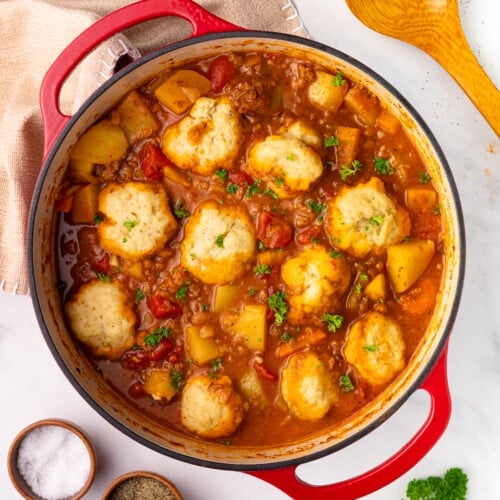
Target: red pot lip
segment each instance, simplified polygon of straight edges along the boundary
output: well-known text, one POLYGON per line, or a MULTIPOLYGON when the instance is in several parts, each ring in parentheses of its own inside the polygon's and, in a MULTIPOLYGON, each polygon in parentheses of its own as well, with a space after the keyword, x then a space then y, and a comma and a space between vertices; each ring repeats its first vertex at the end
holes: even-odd
POLYGON ((289 34, 251 30, 207 34, 174 43, 151 52, 134 61, 119 71, 91 95, 65 125, 45 158, 40 175, 37 181, 30 210, 27 238, 29 283, 36 316, 47 344, 56 361, 69 381, 90 406, 121 432, 147 447, 160 453, 196 465, 217 469, 244 471, 274 469, 301 464, 324 457, 349 445, 366 435, 378 427, 397 411, 401 406, 422 384, 435 365, 447 343, 457 314, 463 288, 465 269, 465 227, 459 195, 450 167, 442 150, 434 135, 421 116, 402 94, 380 75, 360 61, 336 49, 316 41, 289 34), (442 327, 443 332, 430 357, 425 368, 408 386, 402 395, 371 422, 340 442, 318 451, 313 451, 297 458, 246 464, 221 462, 202 459, 168 449, 154 443, 130 430, 93 400, 66 366, 52 339, 44 319, 41 306, 36 293, 36 271, 32 253, 36 229, 35 220, 40 201, 42 188, 49 168, 64 139, 88 107, 104 92, 125 76, 151 60, 184 47, 201 43, 228 39, 269 39, 294 43, 305 48, 315 49, 342 60, 362 71, 388 91, 405 109, 418 125, 429 141, 446 177, 456 209, 457 237, 456 245, 461 252, 458 262, 457 283, 452 306, 446 322, 442 327))

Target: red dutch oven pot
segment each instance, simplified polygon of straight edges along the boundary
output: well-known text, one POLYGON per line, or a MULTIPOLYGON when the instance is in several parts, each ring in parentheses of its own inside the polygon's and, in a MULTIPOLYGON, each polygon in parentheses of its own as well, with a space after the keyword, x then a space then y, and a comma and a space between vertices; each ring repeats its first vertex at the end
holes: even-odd
POLYGON ((32 203, 28 238, 30 283, 35 311, 47 344, 59 365, 71 383, 93 408, 117 428, 137 441, 161 453, 190 463, 208 467, 243 471, 270 483, 294 498, 358 498, 385 486, 413 467, 434 445, 447 427, 451 412, 451 401, 447 382, 446 363, 447 343, 456 314, 463 282, 465 255, 464 230, 458 194, 448 165, 432 134, 414 109, 394 88, 371 70, 347 55, 313 41, 289 35, 245 30, 211 14, 190 0, 142 0, 109 14, 78 36, 61 54, 50 68, 42 84, 40 95, 45 135, 44 163, 32 203), (131 89, 147 81, 159 72, 184 61, 213 55, 232 50, 263 50, 285 52, 342 71, 351 80, 360 82, 373 91, 400 120, 420 152, 440 194, 442 220, 446 236, 445 263, 443 273, 443 286, 437 298, 437 306, 426 334, 403 373, 378 397, 346 422, 300 441, 272 447, 230 447, 206 442, 166 429, 131 406, 96 374, 92 365, 75 344, 65 326, 60 300, 56 289, 57 275, 55 260, 55 196, 67 163, 69 150, 85 129, 114 105, 131 89), (137 24, 161 16, 178 16, 192 24, 192 35, 187 39, 170 45, 136 60, 121 70, 95 92, 72 117, 62 115, 58 105, 60 91, 67 76, 93 48, 116 33, 137 24), (333 453, 372 431, 396 411, 416 389, 422 389, 430 395, 430 409, 424 424, 407 444, 383 463, 363 474, 335 484, 314 486, 305 483, 296 476, 296 469, 299 464, 333 453))

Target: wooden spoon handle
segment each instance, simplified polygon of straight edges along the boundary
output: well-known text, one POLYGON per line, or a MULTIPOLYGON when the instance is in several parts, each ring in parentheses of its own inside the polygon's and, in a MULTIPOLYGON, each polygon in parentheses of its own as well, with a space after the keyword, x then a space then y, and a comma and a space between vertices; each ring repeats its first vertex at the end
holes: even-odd
POLYGON ((499 137, 500 135, 500 92, 480 65, 467 42, 457 14, 450 13, 450 17, 442 16, 446 19, 440 27, 439 36, 439 43, 432 43, 428 45, 419 42, 419 46, 440 63, 443 67, 457 82, 483 115, 499 137))

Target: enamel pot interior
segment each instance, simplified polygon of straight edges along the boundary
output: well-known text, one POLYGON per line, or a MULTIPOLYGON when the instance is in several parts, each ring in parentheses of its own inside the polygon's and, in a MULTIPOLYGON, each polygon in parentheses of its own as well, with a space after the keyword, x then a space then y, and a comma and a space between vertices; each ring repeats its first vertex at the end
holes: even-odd
POLYGON ((64 373, 77 390, 93 408, 117 428, 137 441, 161 453, 192 463, 227 469, 250 470, 258 468, 272 468, 304 462, 334 452, 366 434, 388 418, 420 385, 444 348, 455 317, 462 285, 464 262, 464 233, 458 196, 448 165, 434 138, 419 116, 398 92, 372 71, 344 54, 315 42, 287 35, 258 32, 235 32, 228 34, 214 34, 177 43, 141 58, 119 72, 90 97, 66 125, 47 156, 36 190, 31 212, 29 234, 29 267, 33 302, 46 342, 64 373), (440 195, 442 219, 447 241, 442 289, 437 299, 437 306, 426 334, 406 368, 390 386, 366 407, 339 425, 302 440, 271 447, 230 447, 215 443, 209 443, 167 429, 145 415, 109 387, 71 337, 65 325, 60 299, 56 287, 57 282, 55 241, 56 225, 54 210, 56 192, 64 174, 70 148, 87 127, 103 115, 130 90, 147 81, 158 73, 190 60, 232 50, 245 51, 262 50, 283 52, 318 63, 334 72, 340 70, 350 79, 361 83, 378 96, 385 107, 398 117, 419 150, 440 195))

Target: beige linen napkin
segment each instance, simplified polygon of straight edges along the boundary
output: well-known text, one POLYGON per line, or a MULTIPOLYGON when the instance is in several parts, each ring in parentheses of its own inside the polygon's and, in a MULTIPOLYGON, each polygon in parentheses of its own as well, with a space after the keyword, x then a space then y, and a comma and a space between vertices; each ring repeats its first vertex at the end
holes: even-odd
MULTIPOLYGON (((54 60, 76 36, 100 17, 134 1, 125 0, 3 0, 1 4, 2 20, 0 24, 0 61, 2 77, 0 92, 0 289, 10 293, 29 294, 25 253, 25 241, 30 203, 42 160, 43 146, 43 129, 38 100, 39 88, 44 75, 54 60)), ((203 7, 220 17, 245 28, 307 35, 296 10, 290 0, 197 0, 203 7)), ((102 83, 103 60, 106 60, 106 43, 83 61, 67 81, 61 94, 61 109, 69 114, 74 113, 87 96, 102 83)), ((143 53, 190 35, 190 26, 182 19, 162 18, 139 25, 124 32, 124 40, 143 53)))

